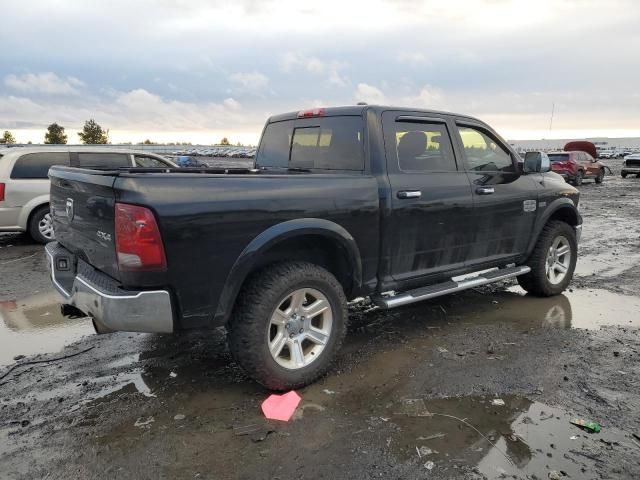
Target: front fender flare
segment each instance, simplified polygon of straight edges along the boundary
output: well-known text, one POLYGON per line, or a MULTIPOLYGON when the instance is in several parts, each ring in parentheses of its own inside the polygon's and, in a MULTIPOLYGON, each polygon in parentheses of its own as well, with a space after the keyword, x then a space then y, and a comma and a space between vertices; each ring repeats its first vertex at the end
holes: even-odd
POLYGON ((582 224, 582 219, 573 202, 570 198, 565 197, 561 197, 552 201, 537 220, 527 249, 527 257, 531 254, 537 242, 539 236, 546 224, 553 215, 562 209, 570 209, 576 217, 577 221, 576 225, 582 224))
POLYGON ((279 242, 296 237, 310 235, 319 235, 334 241, 345 249, 352 268, 353 278, 353 288, 360 288, 362 281, 362 264, 359 249, 353 237, 345 228, 329 220, 313 218, 303 218, 283 222, 272 226, 254 238, 241 253, 228 274, 223 290, 219 298, 214 319, 215 324, 225 323, 231 312, 237 296, 245 280, 259 260, 261 255, 279 242))

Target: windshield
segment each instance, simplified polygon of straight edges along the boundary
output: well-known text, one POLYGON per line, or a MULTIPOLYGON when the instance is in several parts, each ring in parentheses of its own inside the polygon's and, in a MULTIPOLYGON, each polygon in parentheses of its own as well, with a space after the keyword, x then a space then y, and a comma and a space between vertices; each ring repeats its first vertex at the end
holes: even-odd
POLYGON ((569 154, 548 154, 549 159, 552 163, 557 162, 568 161, 570 157, 569 154))
POLYGON ((344 170, 362 171, 363 167, 363 119, 359 116, 335 116, 298 119, 271 123, 266 128, 256 158, 256 167, 292 168, 301 169, 344 170))

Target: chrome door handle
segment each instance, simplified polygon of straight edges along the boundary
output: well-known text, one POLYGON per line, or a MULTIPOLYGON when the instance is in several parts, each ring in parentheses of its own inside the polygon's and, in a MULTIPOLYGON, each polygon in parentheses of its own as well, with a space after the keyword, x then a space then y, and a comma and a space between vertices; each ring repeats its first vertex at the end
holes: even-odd
POLYGON ((486 195, 493 194, 495 191, 496 190, 492 187, 479 187, 477 188, 476 189, 476 193, 480 195, 486 195))
POLYGON ((423 193, 419 190, 408 190, 404 191, 398 191, 397 194, 397 198, 401 199, 405 199, 420 198, 422 194, 423 193))

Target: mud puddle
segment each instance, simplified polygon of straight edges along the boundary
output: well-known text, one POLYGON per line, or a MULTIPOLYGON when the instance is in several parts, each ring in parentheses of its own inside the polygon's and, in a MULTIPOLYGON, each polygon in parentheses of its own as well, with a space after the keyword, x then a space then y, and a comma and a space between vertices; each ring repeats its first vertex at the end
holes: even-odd
POLYGON ((15 356, 57 352, 66 345, 95 332, 89 319, 66 319, 60 313, 60 298, 54 291, 30 296, 19 300, 0 301, 0 367, 12 363, 15 356))
POLYGON ((426 470, 453 471, 466 465, 474 467, 489 478, 503 478, 507 475, 535 475, 546 479, 552 470, 562 477, 583 478, 593 476, 610 449, 617 448, 631 452, 636 448, 629 434, 614 428, 605 428, 599 433, 588 433, 569 423, 576 418, 564 410, 522 397, 509 395, 498 399, 486 397, 468 397, 430 400, 406 399, 393 405, 384 419, 398 426, 398 432, 387 441, 399 459, 416 461, 424 464, 426 470))
POLYGON ((378 310, 355 306, 351 311, 356 319, 356 323, 364 323, 366 327, 378 327, 384 329, 394 329, 402 325, 418 332, 420 328, 439 329, 458 324, 483 324, 504 323, 517 329, 544 328, 568 328, 597 329, 603 326, 614 325, 640 327, 640 298, 614 293, 601 289, 576 289, 554 297, 542 298, 529 295, 519 286, 514 285, 500 291, 470 291, 387 311, 378 310), (362 312, 358 313, 358 308, 363 308, 362 312))

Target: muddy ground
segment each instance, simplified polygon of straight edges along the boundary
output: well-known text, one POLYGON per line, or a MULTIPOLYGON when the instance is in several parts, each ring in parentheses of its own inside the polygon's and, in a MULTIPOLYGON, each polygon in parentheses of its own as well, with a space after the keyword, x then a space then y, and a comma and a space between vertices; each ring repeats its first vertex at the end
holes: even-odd
POLYGON ((303 399, 292 421, 287 423, 264 420, 259 405, 270 393, 246 378, 227 353, 224 330, 169 336, 121 333, 96 337, 87 320, 66 321, 59 317, 46 274, 42 249, 20 235, 0 235, 0 451, 0 478, 260 478, 640 478, 640 221, 640 179, 615 176, 607 177, 602 187, 587 181, 581 188, 584 232, 576 278, 567 294, 549 299, 530 298, 513 281, 386 312, 359 303, 350 309, 350 332, 336 364, 325 378, 299 392, 303 399), (576 418, 598 421, 602 432, 590 434, 569 423, 576 418), (36 364, 25 364, 79 352, 75 357, 36 364), (14 363, 14 355, 29 355, 14 363))

